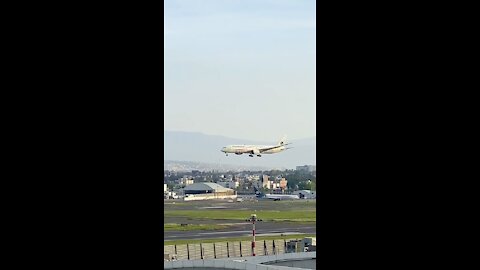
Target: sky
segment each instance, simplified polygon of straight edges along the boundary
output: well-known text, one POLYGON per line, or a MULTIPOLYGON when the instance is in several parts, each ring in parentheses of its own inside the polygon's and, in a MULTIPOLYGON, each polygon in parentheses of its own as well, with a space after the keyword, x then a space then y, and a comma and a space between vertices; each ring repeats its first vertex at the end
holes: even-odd
POLYGON ((269 141, 276 140, 284 135, 294 139, 306 138, 316 136, 316 15, 315 0, 165 0, 164 5, 164 129, 171 131, 186 131, 253 140, 269 141))

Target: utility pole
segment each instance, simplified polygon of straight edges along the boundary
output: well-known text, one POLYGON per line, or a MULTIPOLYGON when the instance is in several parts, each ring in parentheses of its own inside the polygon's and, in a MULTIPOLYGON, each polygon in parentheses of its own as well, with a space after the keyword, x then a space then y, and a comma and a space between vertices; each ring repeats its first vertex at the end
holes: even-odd
POLYGON ((252 251, 252 256, 256 256, 255 253, 255 222, 258 221, 262 221, 261 219, 257 219, 257 218, 256 214, 252 214, 250 218, 246 220, 252 222, 252 234, 253 238, 251 247, 252 251))

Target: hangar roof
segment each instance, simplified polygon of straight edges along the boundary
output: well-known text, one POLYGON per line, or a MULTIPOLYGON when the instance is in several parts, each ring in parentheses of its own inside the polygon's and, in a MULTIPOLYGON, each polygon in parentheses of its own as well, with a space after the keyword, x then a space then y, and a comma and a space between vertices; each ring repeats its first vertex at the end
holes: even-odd
POLYGON ((228 191, 233 189, 226 188, 220 185, 215 183, 205 182, 199 182, 201 183, 196 183, 189 185, 184 188, 184 191, 189 191, 196 190, 194 191, 205 190, 215 190, 216 192, 223 191, 228 191))

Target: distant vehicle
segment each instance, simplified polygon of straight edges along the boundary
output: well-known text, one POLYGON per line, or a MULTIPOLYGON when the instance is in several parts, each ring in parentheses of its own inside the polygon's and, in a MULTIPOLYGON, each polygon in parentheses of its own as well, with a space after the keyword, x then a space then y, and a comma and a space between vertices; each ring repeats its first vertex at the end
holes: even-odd
POLYGON ((297 195, 278 194, 266 194, 259 192, 254 186, 255 193, 257 198, 260 199, 266 199, 275 201, 284 200, 297 200, 301 198, 297 195))
POLYGON ((291 148, 291 147, 288 148, 285 146, 290 144, 286 142, 286 136, 284 136, 278 143, 277 145, 229 145, 222 148, 221 151, 224 152, 227 157, 229 153, 233 153, 237 155, 248 154, 251 158, 255 155, 261 158, 261 154, 272 154, 281 152, 291 148))
POLYGON ((238 202, 242 202, 243 200, 243 198, 237 198, 236 201, 238 202))

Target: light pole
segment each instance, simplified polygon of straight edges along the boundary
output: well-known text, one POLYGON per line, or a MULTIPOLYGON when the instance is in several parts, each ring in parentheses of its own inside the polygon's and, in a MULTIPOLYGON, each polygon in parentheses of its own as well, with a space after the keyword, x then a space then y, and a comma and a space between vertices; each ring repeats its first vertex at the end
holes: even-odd
POLYGON ((261 219, 257 219, 257 218, 256 214, 252 214, 250 218, 246 220, 252 222, 252 234, 253 238, 251 246, 252 250, 252 256, 255 256, 255 222, 258 221, 262 221, 261 219))

